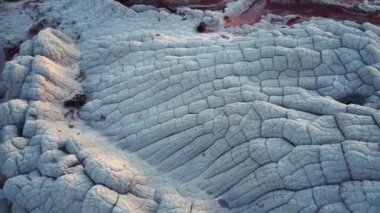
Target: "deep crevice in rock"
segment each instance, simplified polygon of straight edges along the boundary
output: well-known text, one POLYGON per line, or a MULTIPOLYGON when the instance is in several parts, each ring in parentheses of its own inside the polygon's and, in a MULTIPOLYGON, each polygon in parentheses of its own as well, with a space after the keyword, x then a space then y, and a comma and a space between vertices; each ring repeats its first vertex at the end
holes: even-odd
POLYGON ((44 29, 49 27, 55 29, 60 25, 60 23, 59 21, 49 22, 45 19, 40 19, 42 20, 38 21, 31 26, 28 31, 28 38, 31 38, 38 34, 40 31, 44 29))
POLYGON ((352 94, 352 95, 347 96, 338 100, 341 103, 348 105, 350 104, 363 105, 366 103, 365 99, 366 98, 356 94, 352 94))
MULTIPOLYGON (((19 52, 21 44, 17 44, 19 45, 16 45, 12 47, 5 48, 3 49, 4 51, 4 61, 5 59, 4 63, 4 65, 6 61, 8 61, 12 60, 15 55, 19 52)), ((1 68, 1 63, 0 66, 1 68)))

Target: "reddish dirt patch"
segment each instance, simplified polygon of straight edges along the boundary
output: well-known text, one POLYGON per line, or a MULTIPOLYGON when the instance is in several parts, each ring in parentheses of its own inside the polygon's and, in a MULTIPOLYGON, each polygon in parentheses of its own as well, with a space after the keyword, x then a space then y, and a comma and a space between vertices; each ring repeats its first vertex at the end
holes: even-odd
POLYGON ((244 24, 252 24, 258 21, 262 15, 265 15, 269 13, 282 16, 287 15, 297 15, 297 17, 288 21, 286 24, 291 25, 310 19, 312 17, 322 17, 329 18, 337 20, 349 20, 354 21, 359 23, 370 22, 380 26, 380 14, 374 14, 368 13, 359 9, 358 4, 363 2, 360 0, 343 1, 345 5, 349 5, 350 9, 344 8, 340 6, 330 5, 325 5, 316 3, 312 3, 303 1, 303 2, 298 1, 293 3, 288 3, 286 4, 282 3, 274 2, 270 0, 261 0, 254 5, 244 13, 237 17, 230 17, 226 24, 228 26, 236 26, 244 24))
POLYGON ((266 0, 261 0, 257 2, 246 11, 239 16, 235 17, 228 17, 227 21, 225 18, 226 27, 227 26, 237 26, 245 24, 252 24, 260 20, 261 16, 265 14, 266 10, 268 4, 266 0))
POLYGON ((314 16, 329 18, 339 20, 349 20, 360 23, 371 22, 375 24, 380 25, 380 14, 373 13, 373 14, 367 12, 359 9, 358 5, 364 1, 362 0, 352 0, 348 1, 342 1, 345 5, 349 5, 350 9, 339 6, 331 5, 326 5, 314 3, 307 3, 283 4, 275 3, 270 0, 266 9, 268 13, 272 13, 280 15, 294 14, 300 16, 300 22, 311 17, 316 17, 314 16))
MULTIPOLYGON (((237 26, 245 24, 252 24, 260 20, 261 16, 270 13, 277 15, 297 15, 297 17, 290 20, 285 24, 292 25, 303 21, 308 20, 312 17, 321 17, 330 18, 338 20, 349 20, 361 23, 366 22, 370 22, 380 26, 380 14, 373 13, 373 14, 364 11, 359 8, 359 4, 364 4, 364 0, 335 0, 332 4, 328 5, 320 3, 315 3, 315 0, 295 0, 285 3, 273 0, 259 0, 246 11, 237 17, 229 17, 224 20, 227 27, 237 26)), ((228 0, 117 0, 128 6, 135 4, 144 4, 153 5, 159 7, 166 7, 174 11, 176 7, 185 6, 202 9, 215 9, 219 10, 223 9, 228 0)))

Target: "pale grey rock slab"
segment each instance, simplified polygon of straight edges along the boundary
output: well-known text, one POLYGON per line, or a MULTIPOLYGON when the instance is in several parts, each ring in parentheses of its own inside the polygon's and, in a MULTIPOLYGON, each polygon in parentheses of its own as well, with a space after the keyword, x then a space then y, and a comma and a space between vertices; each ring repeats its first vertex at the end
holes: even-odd
POLYGON ((307 21, 292 27, 256 29, 245 36, 234 34, 220 26, 216 32, 199 34, 195 29, 200 20, 214 21, 215 13, 183 8, 186 19, 161 9, 140 6, 129 9, 112 0, 98 1, 88 0, 82 1, 60 0, 36 5, 48 20, 61 20, 61 25, 56 29, 47 28, 23 43, 18 56, 6 63, 0 84, 5 86, 0 105, 0 162, 1 172, 7 179, 0 195, 10 201, 14 212, 299 212, 377 212, 380 175, 378 145, 380 137, 379 120, 379 40, 377 27, 367 23, 361 24, 321 19, 307 21), (64 108, 64 102, 82 91, 88 100, 81 108, 64 108), (220 34, 226 34, 230 37, 222 40, 220 34))

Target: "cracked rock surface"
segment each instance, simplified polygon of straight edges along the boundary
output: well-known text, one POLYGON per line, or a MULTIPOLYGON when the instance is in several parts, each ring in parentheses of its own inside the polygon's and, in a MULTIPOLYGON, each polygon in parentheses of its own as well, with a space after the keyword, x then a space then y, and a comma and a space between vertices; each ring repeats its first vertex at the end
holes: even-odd
POLYGON ((21 44, 19 52, 5 64, 0 83, 0 210, 9 208, 14 212, 113 212, 380 212, 380 27, 372 24, 316 18, 289 27, 269 24, 264 20, 248 28, 226 29, 221 26, 216 12, 184 9, 177 15, 166 10, 142 6, 128 8, 113 0, 53 0, 37 4, 33 13, 43 14, 45 20, 60 23, 57 29, 47 27, 21 44), (198 22, 211 20, 219 30, 208 33, 196 33, 198 22), (80 96, 83 100, 79 106, 63 104, 80 96))

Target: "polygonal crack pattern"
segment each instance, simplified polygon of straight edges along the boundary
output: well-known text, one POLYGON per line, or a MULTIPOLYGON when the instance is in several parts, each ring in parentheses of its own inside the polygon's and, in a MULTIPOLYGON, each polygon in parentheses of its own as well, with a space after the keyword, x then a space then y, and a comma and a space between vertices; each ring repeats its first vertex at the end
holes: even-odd
POLYGON ((369 23, 359 24, 322 19, 274 29, 258 29, 243 36, 229 34, 230 39, 221 38, 218 33, 200 34, 194 30, 199 22, 197 18, 183 19, 179 16, 162 11, 147 10, 139 13, 127 8, 122 8, 114 1, 85 0, 71 4, 66 0, 44 3, 41 7, 52 7, 45 15, 62 21, 60 31, 48 28, 20 46, 20 55, 5 65, 3 77, 6 88, 5 102, 0 104, 1 126, 0 162, 1 172, 7 179, 3 188, 4 196, 11 202, 13 211, 43 212, 271 212, 380 212, 380 146, 380 28, 369 23), (77 93, 86 94, 87 102, 80 108, 68 109, 64 102, 77 93), (81 38, 76 44, 68 37, 79 34, 81 38), (87 77, 81 82, 75 79, 81 74, 87 77))

